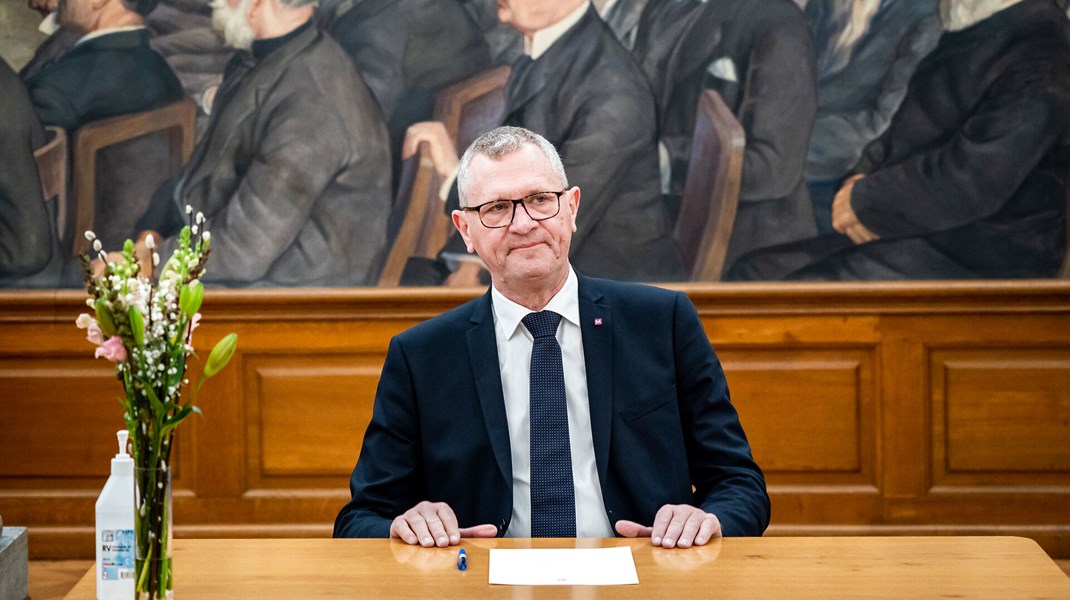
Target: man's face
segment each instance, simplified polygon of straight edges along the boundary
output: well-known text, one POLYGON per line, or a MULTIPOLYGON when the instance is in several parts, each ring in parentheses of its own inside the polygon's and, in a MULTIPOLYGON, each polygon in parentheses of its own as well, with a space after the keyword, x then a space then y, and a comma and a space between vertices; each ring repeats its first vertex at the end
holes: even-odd
POLYGON ((214 28, 223 33, 225 42, 228 46, 238 49, 249 49, 256 34, 248 21, 251 7, 251 0, 211 0, 212 14, 212 23, 214 28))
POLYGON ((92 0, 59 0, 58 5, 58 13, 57 17, 61 26, 68 29, 85 33, 91 31, 97 19, 97 12, 93 6, 92 0))
POLYGON ((510 26, 524 34, 529 35, 556 22, 568 14, 571 9, 565 10, 569 4, 574 8, 576 3, 562 0, 498 0, 498 17, 501 22, 510 26))
MULTIPOLYGON (((572 235, 575 230, 580 191, 575 186, 560 197, 560 213, 547 220, 533 221, 522 206, 517 206, 512 223, 503 228, 487 228, 480 221, 476 211, 454 211, 454 222, 465 241, 469 251, 475 251, 486 265, 499 289, 529 289, 553 286, 563 280, 568 270, 568 256, 572 235)), ((469 173, 470 188, 466 204, 473 207, 493 200, 516 199, 538 192, 560 191, 564 185, 540 150, 532 144, 524 144, 520 149, 496 160, 478 154, 472 161, 469 173)))

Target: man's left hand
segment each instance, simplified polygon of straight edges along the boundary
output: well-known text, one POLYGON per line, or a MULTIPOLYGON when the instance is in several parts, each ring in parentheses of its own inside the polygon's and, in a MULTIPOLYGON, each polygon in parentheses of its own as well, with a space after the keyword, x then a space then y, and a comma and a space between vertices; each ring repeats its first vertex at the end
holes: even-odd
POLYGON ((835 196, 832 205, 832 225, 835 230, 846 235, 856 244, 861 244, 877 240, 879 236, 871 231, 860 222, 851 205, 851 196, 854 184, 864 176, 862 175, 855 175, 848 179, 835 196))
POLYGON ((722 537, 721 525, 717 516, 690 505, 672 505, 666 504, 657 512, 652 528, 627 520, 616 521, 615 530, 624 537, 650 537, 653 545, 668 548, 678 547, 685 548, 704 545, 713 539, 722 537))

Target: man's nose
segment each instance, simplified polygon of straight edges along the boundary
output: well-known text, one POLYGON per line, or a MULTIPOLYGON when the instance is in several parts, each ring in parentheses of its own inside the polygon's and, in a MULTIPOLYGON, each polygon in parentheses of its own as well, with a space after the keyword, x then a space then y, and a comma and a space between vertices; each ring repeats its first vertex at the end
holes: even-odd
POLYGON ((519 233, 523 233, 531 230, 536 227, 537 221, 533 220, 528 213, 523 203, 514 205, 514 213, 512 221, 510 225, 510 229, 519 233))

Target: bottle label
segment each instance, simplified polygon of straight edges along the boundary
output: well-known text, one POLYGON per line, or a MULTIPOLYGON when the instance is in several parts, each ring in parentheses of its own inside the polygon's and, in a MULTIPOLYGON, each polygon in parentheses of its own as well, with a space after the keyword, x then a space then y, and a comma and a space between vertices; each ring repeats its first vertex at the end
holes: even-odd
POLYGON ((132 580, 134 576, 134 531, 130 529, 102 529, 101 534, 101 567, 102 579, 107 581, 132 580))

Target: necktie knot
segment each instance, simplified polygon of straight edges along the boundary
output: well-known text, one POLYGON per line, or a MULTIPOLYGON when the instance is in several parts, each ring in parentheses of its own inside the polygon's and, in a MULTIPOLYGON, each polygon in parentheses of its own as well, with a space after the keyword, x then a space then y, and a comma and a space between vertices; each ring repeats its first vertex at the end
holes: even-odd
POLYGON ((561 315, 552 311, 542 311, 530 313, 523 318, 522 322, 535 339, 555 336, 561 317, 561 315))

